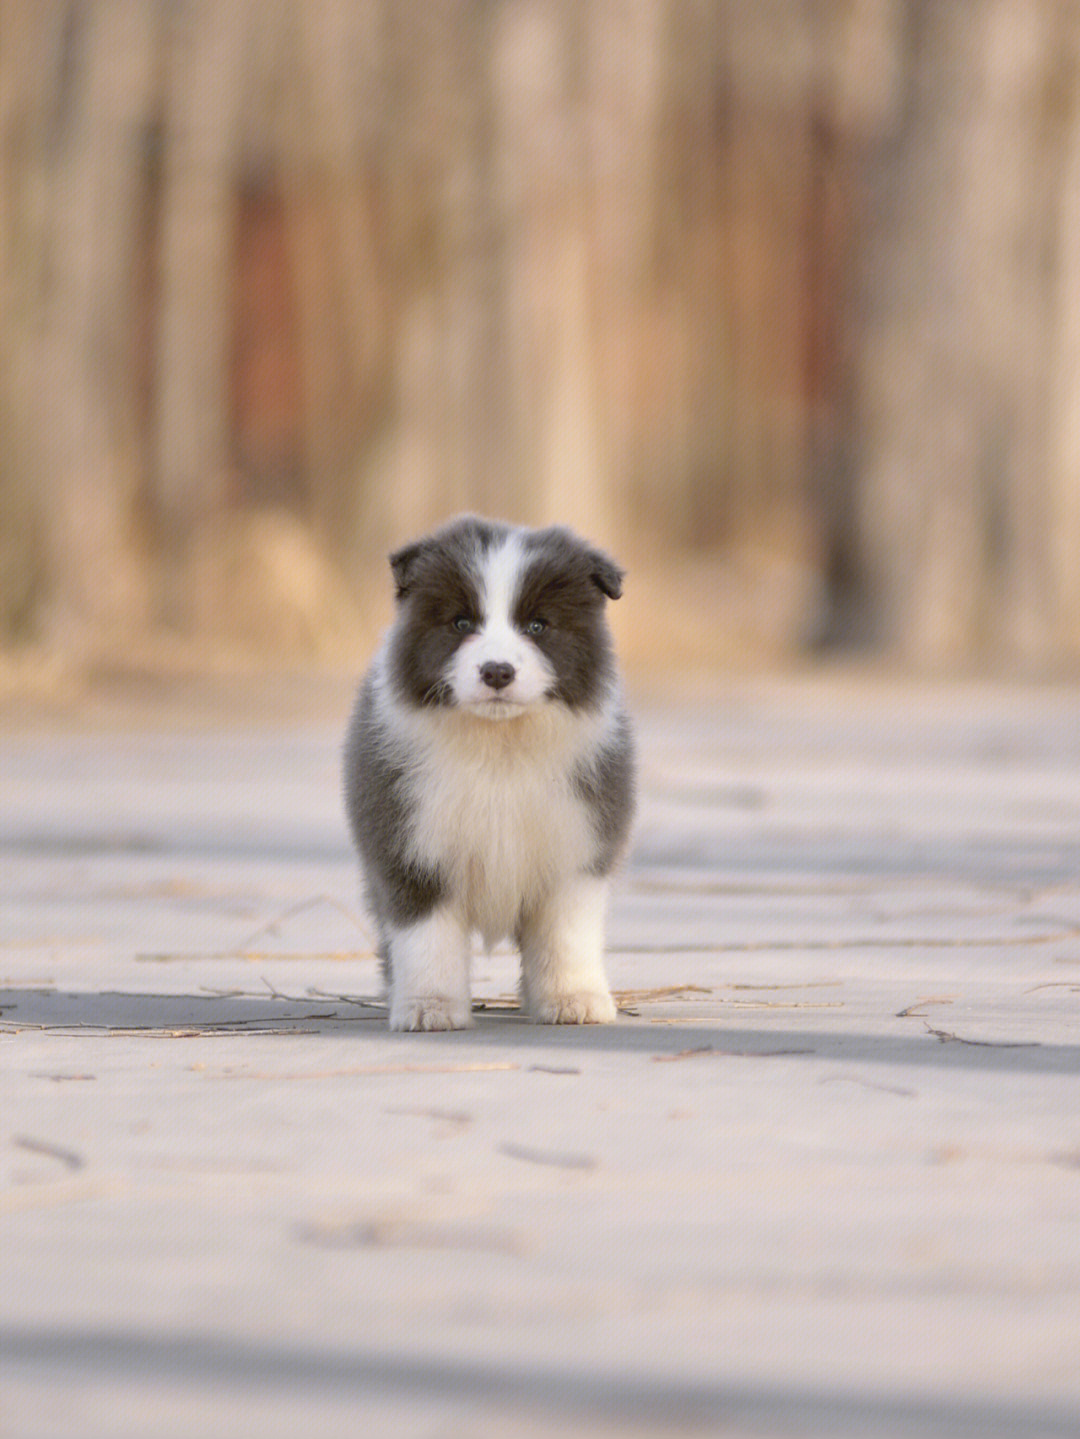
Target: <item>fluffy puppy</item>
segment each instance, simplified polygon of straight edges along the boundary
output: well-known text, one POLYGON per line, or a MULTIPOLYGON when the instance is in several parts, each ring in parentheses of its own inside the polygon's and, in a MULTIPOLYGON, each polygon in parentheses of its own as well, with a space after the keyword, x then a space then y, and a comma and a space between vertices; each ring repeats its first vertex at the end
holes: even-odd
POLYGON ((550 1023, 605 1023, 616 1017, 603 966, 603 929, 608 878, 625 848, 634 806, 634 754, 605 615, 606 600, 620 597, 623 573, 611 559, 564 528, 528 529, 466 516, 399 550, 389 558, 397 593, 397 616, 360 688, 344 758, 346 803, 389 984, 389 1027, 398 1030, 445 1030, 469 1025, 471 935, 478 930, 487 946, 511 935, 520 949, 522 1002, 535 1020, 550 1023))

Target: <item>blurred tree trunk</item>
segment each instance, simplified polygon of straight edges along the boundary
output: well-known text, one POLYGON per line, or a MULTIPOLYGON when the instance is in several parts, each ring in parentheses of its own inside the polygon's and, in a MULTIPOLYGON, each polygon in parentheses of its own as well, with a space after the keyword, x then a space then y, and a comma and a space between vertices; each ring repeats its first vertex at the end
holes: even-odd
POLYGON ((387 376, 361 483, 363 549, 380 554, 401 537, 460 509, 510 509, 513 477, 507 462, 507 384, 500 311, 503 263, 493 197, 490 32, 496 7, 441 0, 422 7, 386 5, 381 33, 393 102, 388 115, 384 165, 388 280, 394 303, 394 333, 387 343, 387 376))
POLYGON ((860 306, 854 343, 856 484, 863 602, 872 609, 874 637, 919 660, 948 661, 1008 637, 1019 650, 1033 655, 1045 642, 1048 624, 1044 540, 1052 523, 1041 478, 1045 469, 1047 266, 1051 187, 1047 164, 1045 99, 1054 53, 1053 0, 985 0, 977 6, 916 0, 908 8, 900 128, 882 144, 872 168, 860 306))
POLYGON ((181 590, 188 551, 202 528, 223 511, 228 497, 233 461, 230 398, 235 222, 240 174, 240 125, 248 60, 255 43, 250 0, 191 0, 174 12, 164 84, 163 167, 160 226, 160 286, 156 364, 156 412, 153 505, 164 550, 163 603, 166 618, 175 622, 182 617, 181 590))
MULTIPOLYGON (((634 327, 654 282, 657 247, 657 200, 661 191, 662 125, 680 41, 666 7, 657 0, 638 0, 628 5, 607 0, 585 8, 581 19, 583 64, 580 104, 582 130, 581 222, 586 226, 585 266, 576 276, 579 351, 594 371, 578 402, 591 407, 594 431, 588 432, 590 409, 582 413, 576 466, 566 466, 557 449, 549 452, 550 513, 579 513, 582 527, 609 540, 627 554, 635 539, 635 517, 641 515, 632 492, 638 412, 635 388, 640 338, 634 327), (589 463, 593 470, 589 508, 574 505, 574 490, 590 492, 589 463), (572 480, 559 479, 564 467, 572 480)), ((675 505, 676 466, 670 465, 667 503, 675 505)), ((707 44, 701 48, 706 68, 716 51, 707 44)), ((716 23, 705 17, 698 22, 710 34, 716 23)), ((564 387, 573 377, 564 373, 564 387)))
POLYGON ((279 67, 286 78, 285 103, 277 120, 267 115, 267 130, 281 132, 281 169, 296 293, 303 392, 303 460, 309 491, 309 514, 321 542, 340 560, 360 539, 351 524, 367 436, 385 422, 391 293, 377 208, 381 198, 381 150, 395 117, 388 112, 389 70, 388 25, 385 0, 319 0, 290 13, 279 67))
POLYGON ((33 475, 44 543, 47 593, 44 629, 69 647, 108 639, 146 617, 145 560, 135 530, 138 395, 131 348, 133 301, 131 280, 145 172, 146 121, 152 95, 157 36, 154 12, 140 0, 116 0, 115 4, 52 8, 38 36, 36 80, 43 100, 28 162, 30 185, 41 185, 39 255, 26 250, 19 258, 33 314, 26 328, 34 368, 21 392, 27 407, 21 461, 33 475))
POLYGON ((1053 252, 1055 279, 1048 330, 1049 384, 1048 456, 1047 460, 1049 531, 1046 537, 1046 574, 1055 600, 1055 637, 1060 653, 1080 657, 1080 17, 1075 6, 1065 6, 1061 17, 1058 83, 1055 90, 1059 118, 1062 162, 1058 186, 1053 252))
POLYGON ((32 134, 42 124, 41 103, 35 104, 31 86, 39 81, 42 17, 25 7, 0 5, 0 638, 30 627, 35 596, 42 580, 31 468, 28 462, 26 414, 30 387, 28 359, 31 341, 32 297, 39 285, 35 211, 31 187, 26 181, 26 167, 17 161, 36 145, 32 134))

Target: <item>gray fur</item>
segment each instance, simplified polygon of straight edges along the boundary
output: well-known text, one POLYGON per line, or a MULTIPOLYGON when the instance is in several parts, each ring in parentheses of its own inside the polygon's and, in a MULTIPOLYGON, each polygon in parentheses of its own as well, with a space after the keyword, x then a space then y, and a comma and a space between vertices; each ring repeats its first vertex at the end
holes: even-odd
POLYGON ((609 599, 621 598, 624 570, 604 552, 583 541, 566 526, 553 526, 530 532, 528 542, 529 550, 540 557, 556 561, 565 571, 580 570, 609 599))
POLYGON ((629 718, 625 712, 620 712, 616 732, 609 743, 603 747, 590 765, 579 769, 574 776, 574 787, 591 812, 597 837, 598 851, 590 872, 599 877, 609 874, 620 858, 626 846, 635 808, 635 747, 629 718))
POLYGON ((449 623, 459 613, 477 621, 481 618, 475 568, 484 551, 507 534, 509 527, 466 515, 391 554, 389 561, 395 582, 398 608, 390 652, 391 672, 398 691, 408 701, 419 706, 443 706, 450 700, 443 678, 446 666, 465 636, 455 633, 449 623))
POLYGON ((365 875, 367 900, 379 924, 406 924, 421 919, 432 910, 442 897, 443 889, 439 874, 419 871, 405 852, 406 821, 409 803, 404 769, 389 757, 385 740, 375 721, 372 696, 373 684, 370 675, 363 683, 347 734, 344 771, 346 809, 365 875))

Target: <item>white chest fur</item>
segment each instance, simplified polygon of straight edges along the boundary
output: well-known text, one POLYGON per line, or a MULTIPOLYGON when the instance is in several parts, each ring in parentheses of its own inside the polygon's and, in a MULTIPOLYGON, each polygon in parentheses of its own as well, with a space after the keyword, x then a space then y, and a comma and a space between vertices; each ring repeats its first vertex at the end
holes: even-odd
POLYGON ((587 868, 595 855, 596 841, 591 815, 573 783, 574 768, 594 751, 609 722, 605 715, 576 716, 554 708, 498 723, 452 710, 421 715, 394 715, 396 747, 406 766, 410 804, 408 847, 420 865, 437 868, 450 890, 450 902, 469 926, 480 930, 488 943, 513 932, 520 914, 570 876, 587 868))

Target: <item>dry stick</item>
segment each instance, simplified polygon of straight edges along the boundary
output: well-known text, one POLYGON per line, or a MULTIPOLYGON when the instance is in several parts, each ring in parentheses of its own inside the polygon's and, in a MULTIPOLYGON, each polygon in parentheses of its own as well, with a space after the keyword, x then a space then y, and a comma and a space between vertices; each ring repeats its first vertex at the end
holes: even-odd
POLYGON ((841 1008, 846 1007, 844 1001, 818 1002, 790 1001, 781 1001, 757 999, 720 999, 720 1004, 747 1009, 818 1009, 841 1008))
POLYGON ((384 1002, 365 997, 350 996, 346 994, 324 991, 316 986, 309 986, 306 992, 307 996, 330 998, 342 1002, 386 1013, 388 1007, 384 1002))
POLYGON ((324 1070, 282 1072, 227 1069, 212 1071, 201 1070, 209 1079, 243 1079, 284 1081, 367 1075, 398 1074, 440 1074, 507 1071, 517 1071, 521 1066, 514 1062, 467 1062, 458 1064, 448 1063, 395 1063, 360 1065, 324 1070))
POLYGON ((185 951, 159 952, 140 952, 135 954, 135 962, 156 963, 241 960, 247 962, 270 961, 318 961, 339 962, 376 959, 376 950, 319 951, 315 950, 289 951, 253 951, 236 949, 232 950, 209 952, 185 951))
POLYGON ((459 1110, 442 1109, 437 1107, 409 1106, 389 1106, 384 1109, 384 1113, 426 1118, 448 1122, 458 1125, 466 1125, 472 1122, 472 1115, 467 1112, 459 1110))
POLYGON ((57 1160, 64 1164, 69 1170, 76 1171, 84 1167, 85 1161, 73 1151, 55 1145, 25 1137, 16 1137, 11 1141, 15 1146, 28 1152, 43 1155, 57 1160))
POLYGON ((532 1163, 570 1169, 585 1170, 595 1168, 598 1162, 593 1156, 560 1151, 536 1149, 511 1142, 504 1142, 498 1146, 500 1152, 510 1157, 532 1163))
POLYGON ((258 928, 239 947, 245 951, 257 940, 265 935, 273 934, 289 919, 321 904, 328 904, 346 916, 369 941, 372 937, 371 931, 358 913, 329 895, 319 894, 292 905, 258 928))
POLYGON ((371 930, 359 914, 330 895, 319 894, 290 906, 256 929, 232 951, 203 954, 164 953, 135 955, 137 960, 163 962, 171 960, 203 959, 208 960, 234 959, 257 960, 371 958, 377 957, 373 947, 360 951, 314 952, 309 951, 278 953, 271 951, 253 951, 251 947, 258 939, 274 933, 289 919, 321 904, 329 905, 344 915, 364 936, 370 945, 372 938, 371 930))
POLYGON ((1026 1042, 981 1040, 964 1038, 954 1033, 936 1029, 926 1024, 926 1031, 940 1042, 954 1042, 969 1046, 1009 1048, 1042 1047, 1040 1043, 1035 1041, 1026 1042))
POLYGON ((743 982, 735 982, 720 987, 740 991, 770 991, 812 989, 830 987, 840 987, 845 981, 837 979, 791 983, 752 984, 743 982))
POLYGON ((650 988, 618 990, 613 991, 613 997, 621 1004, 632 1004, 646 1000, 657 1000, 695 993, 706 995, 714 993, 713 988, 692 984, 685 984, 650 988))
MULTIPOLYGON (((343 995, 337 995, 322 991, 314 987, 309 987, 305 996, 290 996, 276 989, 264 975, 259 977, 273 998, 299 1005, 307 1004, 312 997, 325 997, 365 1007, 384 1011, 386 1006, 358 998, 353 998, 343 995)), ((340 1019, 341 1015, 308 1014, 294 1017, 299 1019, 332 1017, 340 1019)), ((260 995, 251 994, 242 997, 262 998, 260 995)), ((233 991, 237 995, 242 995, 242 991, 233 991)))
POLYGON ((918 1000, 897 1013, 895 1017, 926 1017, 918 1014, 918 1010, 928 1005, 947 1005, 952 1003, 956 996, 930 996, 918 1000))
POLYGON ((310 1021, 330 1019, 344 1020, 350 1024, 381 1019, 379 1014, 343 1016, 334 1012, 317 1012, 301 1015, 283 1016, 278 1019, 262 1017, 214 1022, 196 1022, 196 1026, 136 1025, 107 1025, 84 1022, 53 1023, 27 1022, 17 1026, 0 1024, 0 1033, 18 1034, 23 1031, 71 1035, 81 1033, 93 1036, 125 1037, 131 1036, 196 1037, 201 1035, 243 1033, 281 1034, 294 1026, 310 1021))
POLYGON ((917 1097, 917 1090, 902 1087, 876 1083, 859 1076, 837 1075, 828 1075, 818 1080, 819 1085, 838 1082, 851 1083, 866 1088, 903 1097, 917 1097))
POLYGON ((652 1056, 652 1062, 673 1062, 709 1054, 721 1057, 739 1057, 748 1058, 793 1056, 813 1054, 817 1051, 811 1048, 789 1048, 762 1050, 736 1050, 707 1045, 669 1054, 652 1056))
MULTIPOLYGON (((1080 937, 1080 925, 1060 931, 1034 935, 964 938, 953 936, 933 936, 909 938, 864 936, 849 939, 807 940, 775 939, 734 943, 710 943, 701 942, 612 945, 613 952, 620 954, 729 954, 783 952, 803 953, 869 949, 1001 948, 1045 945, 1080 937)), ((198 960, 215 961, 235 959, 253 961, 373 959, 377 957, 375 949, 360 951, 292 951, 286 952, 252 951, 239 947, 234 950, 209 953, 181 952, 139 953, 134 957, 141 962, 164 962, 198 960)))
MULTIPOLYGON (((766 881, 736 881, 725 879, 705 879, 654 877, 647 873, 640 873, 627 879, 626 888, 633 891, 778 897, 820 895, 844 897, 939 889, 943 879, 936 876, 910 876, 889 881, 879 880, 822 883, 812 879, 802 883, 770 883, 766 881)), ((963 890, 1007 895, 1024 906, 1061 893, 1074 894, 1080 887, 1073 882, 1038 889, 1006 882, 967 878, 959 881, 944 875, 944 880, 963 890)))
POLYGON ((329 1248, 368 1247, 395 1247, 428 1249, 473 1250, 506 1254, 520 1254, 523 1248, 521 1241, 512 1233, 472 1226, 427 1224, 391 1219, 368 1222, 363 1221, 337 1226, 305 1226, 297 1230, 297 1237, 304 1242, 329 1248))
POLYGON ((618 953, 740 953, 778 951, 809 952, 853 949, 932 948, 993 948, 1049 944, 1080 936, 1080 925, 1053 933, 1024 936, 970 938, 930 936, 922 938, 872 937, 824 940, 773 940, 723 944, 705 943, 689 943, 653 945, 617 945, 612 948, 618 953))

